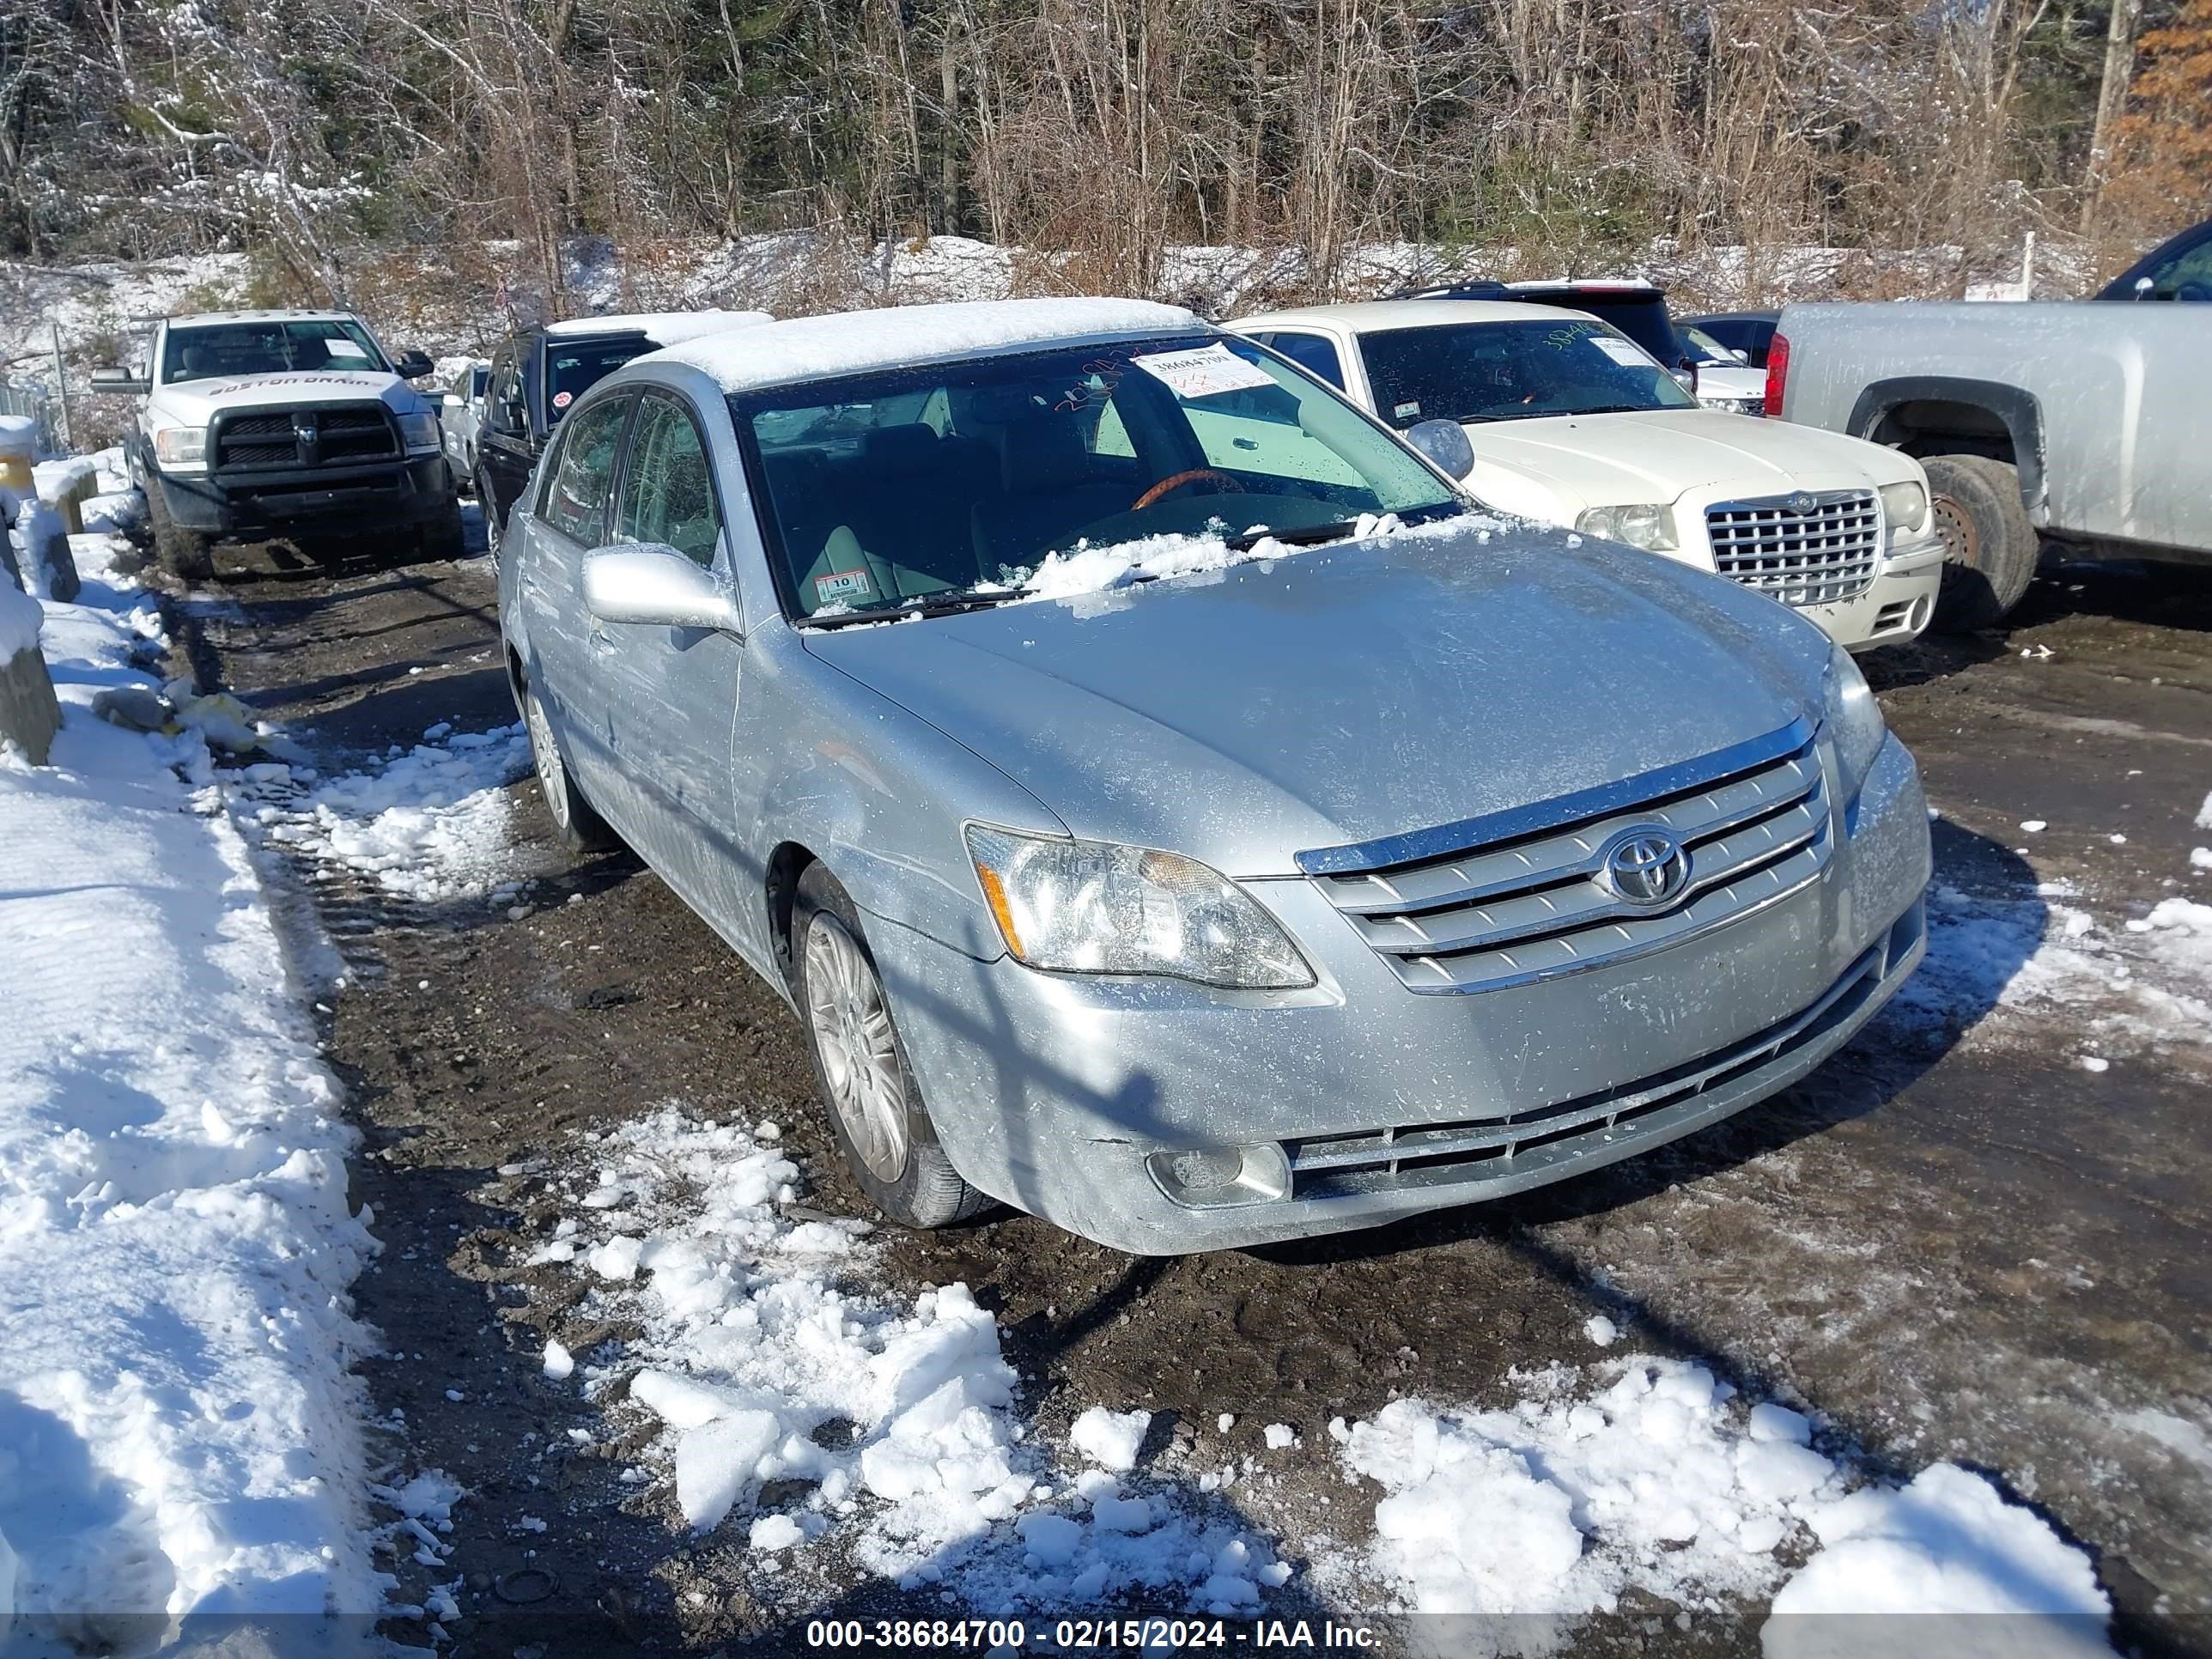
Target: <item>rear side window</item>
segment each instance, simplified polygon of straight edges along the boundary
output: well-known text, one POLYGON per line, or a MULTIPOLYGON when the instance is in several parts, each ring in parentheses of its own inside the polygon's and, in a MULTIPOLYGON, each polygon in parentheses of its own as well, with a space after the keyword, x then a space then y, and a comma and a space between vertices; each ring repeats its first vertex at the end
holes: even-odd
POLYGON ((634 399, 617 394, 588 408, 567 431, 551 465, 538 511, 538 517, 587 549, 605 543, 606 514, 623 431, 634 399))
POLYGON ((1273 349, 1340 391, 1345 384, 1339 353, 1333 341, 1322 337, 1296 332, 1280 332, 1269 337, 1261 337, 1273 349))
POLYGON ((701 433, 687 412, 665 397, 650 396, 642 398, 630 443, 617 523, 617 541, 671 545, 703 567, 712 567, 719 541, 720 525, 710 466, 701 433))
POLYGON ((2148 274, 2153 284, 2153 297, 2164 301, 2212 301, 2212 234, 2207 234, 2152 269, 2148 274))
POLYGON ((549 428, 559 423, 570 406, 588 389, 634 358, 652 349, 652 343, 641 336, 616 340, 572 343, 555 337, 547 343, 547 422, 549 428))

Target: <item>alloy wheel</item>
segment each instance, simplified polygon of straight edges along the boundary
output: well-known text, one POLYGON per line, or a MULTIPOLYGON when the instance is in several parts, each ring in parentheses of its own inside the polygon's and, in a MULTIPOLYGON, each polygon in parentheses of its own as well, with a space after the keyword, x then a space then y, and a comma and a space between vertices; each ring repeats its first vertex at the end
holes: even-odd
POLYGON ((830 1098, 856 1155, 871 1172, 886 1182, 899 1180, 908 1157, 905 1079, 880 981, 852 936, 833 915, 817 912, 810 923, 805 950, 805 992, 809 1020, 830 1098))
POLYGON ((564 764, 541 702, 533 689, 526 696, 526 720, 533 760, 548 813, 563 831, 568 828, 568 798, 564 764))

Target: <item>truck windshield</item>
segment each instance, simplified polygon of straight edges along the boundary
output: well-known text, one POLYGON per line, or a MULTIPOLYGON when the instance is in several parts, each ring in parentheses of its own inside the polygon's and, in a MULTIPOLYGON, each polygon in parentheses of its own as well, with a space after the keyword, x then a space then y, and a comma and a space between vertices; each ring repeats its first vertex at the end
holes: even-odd
POLYGON ((1211 538, 1243 546, 1268 534, 1290 545, 1353 535, 1363 515, 1395 514, 1405 522, 1461 513, 1466 505, 1434 471, 1340 396, 1247 341, 1204 336, 1131 340, 892 370, 733 398, 734 424, 756 477, 763 526, 793 617, 826 620, 889 609, 959 609, 1009 600, 1049 554, 1165 537, 1211 538))
POLYGON ((168 329, 163 356, 161 383, 176 384, 218 378, 312 370, 356 370, 389 373, 390 366, 362 325, 350 320, 320 319, 237 322, 168 329))
POLYGON ((571 404, 589 388, 638 356, 655 348, 653 343, 641 336, 574 343, 556 338, 547 342, 547 428, 557 425, 571 404))
POLYGON ((1422 421, 1495 422, 1553 416, 1694 408, 1697 401, 1638 345, 1602 324, 1563 317, 1555 322, 1539 320, 1461 324, 1390 330, 1361 336, 1360 343, 1379 416, 1400 430, 1422 421))

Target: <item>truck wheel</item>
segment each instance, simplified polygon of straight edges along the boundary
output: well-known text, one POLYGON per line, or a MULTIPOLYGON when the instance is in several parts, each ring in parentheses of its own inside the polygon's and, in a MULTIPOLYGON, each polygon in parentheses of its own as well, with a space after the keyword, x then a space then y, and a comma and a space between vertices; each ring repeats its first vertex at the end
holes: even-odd
POLYGON ((459 503, 457 498, 448 502, 438 517, 419 532, 415 559, 417 562, 458 562, 467 557, 465 532, 459 503))
POLYGON ((586 800, 570 777, 556 738, 533 686, 526 685, 523 698, 525 722, 536 773, 548 815, 559 842, 573 856, 582 857, 614 849, 622 844, 619 838, 586 800))
POLYGON ((156 556, 161 564, 181 580, 196 581, 213 579, 212 550, 213 537, 177 526, 169 512, 159 480, 149 477, 144 491, 156 556))
POLYGON ((2021 599, 2034 576, 2039 556, 2039 539, 2025 511, 2014 465, 1972 453, 1926 457, 1935 524, 1946 549, 1946 565, 1933 625, 1938 631, 1965 632, 1996 626, 2021 599))
POLYGON ((965 1182, 944 1152, 919 1090, 854 905, 823 865, 806 867, 797 885, 793 917, 795 990, 817 1084, 837 1141, 857 1181, 881 1212, 901 1224, 917 1229, 939 1228, 971 1218, 989 1206, 993 1200, 965 1182))

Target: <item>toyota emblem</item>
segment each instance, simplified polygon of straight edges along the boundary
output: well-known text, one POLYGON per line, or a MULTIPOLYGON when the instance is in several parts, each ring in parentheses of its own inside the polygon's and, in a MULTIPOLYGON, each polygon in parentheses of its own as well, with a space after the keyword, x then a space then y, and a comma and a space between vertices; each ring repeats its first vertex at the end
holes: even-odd
POLYGON ((1601 873, 1604 884, 1619 899, 1641 906, 1657 906, 1677 897, 1686 885, 1689 873, 1687 856, 1672 833, 1664 828, 1646 825, 1624 830, 1609 842, 1602 854, 1601 873))

